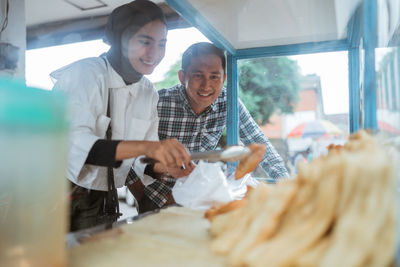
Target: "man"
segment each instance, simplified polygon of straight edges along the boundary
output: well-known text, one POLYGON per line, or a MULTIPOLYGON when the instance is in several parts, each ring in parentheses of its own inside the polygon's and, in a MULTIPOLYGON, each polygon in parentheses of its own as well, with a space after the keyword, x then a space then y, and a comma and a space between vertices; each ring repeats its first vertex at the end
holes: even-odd
MULTIPOLYGON (((210 43, 202 42, 191 45, 184 53, 182 59, 182 68, 178 73, 180 84, 168 89, 163 89, 159 91, 158 113, 160 118, 158 131, 160 140, 170 138, 177 138, 190 152, 211 150, 215 149, 226 126, 227 108, 226 89, 222 87, 226 78, 225 67, 226 63, 224 51, 210 43)), ((253 143, 261 143, 266 145, 266 152, 260 165, 272 179, 276 179, 289 176, 283 161, 267 138, 253 119, 241 101, 239 101, 239 126, 240 141, 246 145, 253 143)))
MULTIPOLYGON (((171 138, 175 138, 183 144, 190 152, 214 150, 226 126, 227 110, 226 89, 222 87, 226 78, 225 68, 226 62, 224 52, 210 43, 203 42, 194 44, 185 51, 182 58, 182 68, 178 73, 181 84, 168 89, 159 90, 158 114, 160 119, 158 132, 160 140, 171 138)), ((289 176, 283 161, 251 116, 243 104, 239 101, 240 141, 246 145, 253 143, 261 143, 266 145, 266 152, 260 165, 272 179, 276 179, 289 176)), ((145 195, 160 207, 171 201, 171 190, 176 178, 155 181, 151 186, 145 189, 145 195)))

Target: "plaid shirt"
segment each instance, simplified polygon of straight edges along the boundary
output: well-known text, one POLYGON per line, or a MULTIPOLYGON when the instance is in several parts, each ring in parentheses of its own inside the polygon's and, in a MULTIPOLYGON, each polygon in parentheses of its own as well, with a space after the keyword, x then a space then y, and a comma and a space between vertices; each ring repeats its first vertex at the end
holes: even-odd
MULTIPOLYGON (((175 183, 176 179, 174 178, 170 178, 166 177, 161 180, 157 180, 155 181, 151 184, 145 187, 144 192, 145 195, 157 205, 161 208, 166 203, 168 199, 167 197, 170 193, 171 195, 171 190, 175 183)), ((132 185, 134 183, 140 181, 139 177, 133 169, 134 168, 131 168, 129 173, 128 174, 126 182, 126 186, 132 185)))
MULTIPOLYGON (((179 141, 191 152, 214 150, 226 127, 227 110, 226 89, 224 88, 219 96, 205 111, 198 115, 191 109, 184 87, 181 85, 177 85, 171 88, 158 91, 159 95, 158 110, 159 120, 159 129, 158 131, 160 140, 171 138, 175 138, 179 141)), ((266 145, 266 152, 261 162, 261 166, 271 178, 276 179, 283 177, 288 177, 288 173, 281 158, 266 136, 263 133, 241 101, 239 101, 239 134, 240 140, 245 146, 254 143, 261 143, 266 145)), ((153 199, 163 199, 161 202, 157 200, 160 204, 166 202, 166 198, 159 195, 165 195, 164 191, 170 193, 171 189, 167 190, 167 184, 157 181, 149 186, 148 186, 146 195, 153 199)))

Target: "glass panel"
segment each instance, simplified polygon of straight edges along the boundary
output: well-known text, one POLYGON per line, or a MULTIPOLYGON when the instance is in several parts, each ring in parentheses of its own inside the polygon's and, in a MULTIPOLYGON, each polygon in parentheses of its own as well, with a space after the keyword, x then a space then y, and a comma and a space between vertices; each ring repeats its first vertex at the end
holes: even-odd
POLYGON ((379 48, 375 49, 376 76, 377 86, 376 100, 377 114, 377 125, 381 132, 390 137, 400 136, 400 49, 400 1, 377 1, 377 39, 379 48))
POLYGON ((377 102, 377 112, 378 128, 387 135, 392 136, 400 136, 400 79, 399 75, 400 71, 400 47, 391 47, 389 48, 378 48, 375 53, 376 57, 377 92, 376 100, 377 102))
MULTIPOLYGON (((109 46, 100 39, 91 41, 49 47, 37 49, 31 49, 26 51, 26 81, 27 85, 41 88, 49 90, 54 86, 48 74, 55 70, 78 60, 89 57, 96 57, 108 51, 109 46)), ((192 44, 198 42, 209 42, 209 40, 194 27, 181 29, 171 30, 168 33, 168 40, 166 48, 166 54, 164 58, 151 75, 147 75, 147 78, 154 83, 157 89, 166 88, 171 87, 179 82, 177 73, 180 67, 182 53, 192 44), (187 38, 182 39, 181 36, 186 36, 187 38)))
POLYGON ((107 51, 110 47, 101 40, 92 40, 94 41, 81 42, 69 44, 36 49, 27 50, 25 55, 26 59, 26 81, 27 85, 45 89, 50 91, 54 85, 50 77, 51 72, 81 59, 89 57, 95 57, 107 51))
POLYGON ((239 94, 240 98, 254 119, 285 161, 287 167, 291 174, 295 174, 298 162, 302 160, 308 161, 327 152, 326 147, 330 144, 343 144, 347 138, 349 130, 348 109, 349 98, 348 93, 348 66, 347 52, 333 52, 329 53, 309 54, 305 55, 261 58, 239 61, 239 94))
POLYGON ((400 136, 400 79, 399 75, 400 71, 400 47, 391 47, 389 48, 380 48, 376 49, 376 59, 377 81, 377 118, 378 128, 384 133, 390 136, 400 136))

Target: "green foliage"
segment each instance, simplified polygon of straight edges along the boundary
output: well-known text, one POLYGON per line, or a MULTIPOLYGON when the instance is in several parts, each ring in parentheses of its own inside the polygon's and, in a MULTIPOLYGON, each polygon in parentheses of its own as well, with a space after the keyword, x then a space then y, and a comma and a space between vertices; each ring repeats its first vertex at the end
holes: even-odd
POLYGON ((161 81, 157 83, 155 83, 155 88, 158 90, 165 88, 169 88, 175 86, 175 85, 180 83, 178 75, 178 72, 181 68, 181 62, 179 59, 177 62, 172 65, 170 69, 165 75, 164 79, 161 81))
POLYGON ((248 60, 243 60, 239 61, 239 95, 242 101, 253 117, 258 123, 262 125, 268 122, 272 114, 277 113, 293 113, 293 109, 299 98, 298 93, 300 87, 299 76, 300 78, 299 68, 296 61, 291 60, 286 57, 272 57, 268 58, 260 58, 248 60))

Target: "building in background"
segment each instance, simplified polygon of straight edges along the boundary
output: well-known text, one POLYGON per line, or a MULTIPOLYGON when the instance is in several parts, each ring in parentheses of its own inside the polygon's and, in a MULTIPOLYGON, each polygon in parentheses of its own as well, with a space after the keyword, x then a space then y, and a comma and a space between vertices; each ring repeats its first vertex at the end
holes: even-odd
POLYGON ((281 115, 276 114, 272 116, 269 123, 261 126, 262 131, 271 141, 285 161, 288 168, 293 175, 295 171, 294 160, 300 153, 304 154, 305 151, 310 154, 309 159, 313 156, 318 156, 326 152, 326 146, 331 143, 342 144, 348 136, 349 127, 348 126, 348 113, 326 115, 324 112, 320 77, 315 74, 302 76, 299 94, 299 100, 295 107, 293 114, 281 115), (338 128, 342 134, 328 134, 315 137, 290 137, 292 131, 304 123, 316 122, 317 121, 328 121, 338 128))

